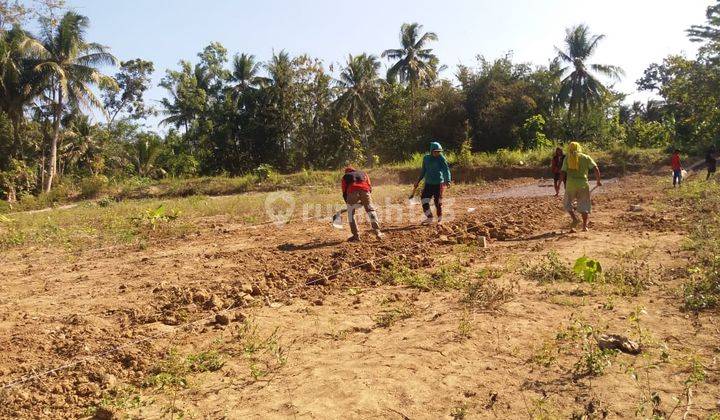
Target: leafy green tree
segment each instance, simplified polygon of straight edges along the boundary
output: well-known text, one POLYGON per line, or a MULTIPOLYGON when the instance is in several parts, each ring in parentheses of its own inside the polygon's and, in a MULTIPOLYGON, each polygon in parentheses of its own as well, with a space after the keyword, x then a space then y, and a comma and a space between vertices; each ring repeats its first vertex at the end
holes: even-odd
POLYGON ((108 78, 100 73, 97 67, 104 65, 115 65, 117 61, 104 45, 85 41, 85 34, 89 24, 89 19, 74 12, 67 12, 56 27, 46 21, 42 42, 45 49, 35 69, 44 75, 46 82, 46 94, 53 111, 52 120, 52 134, 49 154, 47 175, 45 179, 44 191, 50 192, 57 169, 57 148, 60 137, 60 124, 66 106, 70 104, 87 109, 95 107, 102 110, 102 103, 94 94, 92 88, 102 83, 111 83, 108 78))
POLYGON ((409 90, 399 85, 389 85, 376 115, 376 126, 372 133, 371 143, 375 146, 375 151, 379 156, 382 162, 402 160, 408 157, 412 152, 417 150, 416 127, 411 118, 413 102, 409 90))
MULTIPOLYGON (((440 140, 445 148, 456 151, 460 150, 462 143, 467 139, 468 123, 468 117, 463 92, 456 88, 448 81, 443 81, 442 83, 427 89, 427 101, 425 113, 422 119, 422 130, 420 138, 425 139, 435 139, 440 140)), ((422 141, 422 144, 415 144, 412 151, 424 151, 427 147, 427 141, 422 141)))
POLYGON ((720 101, 720 69, 714 60, 701 54, 695 60, 680 56, 669 56, 660 64, 653 64, 646 69, 644 76, 637 83, 640 89, 655 92, 664 99, 663 112, 665 120, 674 122, 674 132, 678 145, 700 152, 711 146, 719 146, 720 130, 720 110, 717 105, 720 101))
POLYGON ((590 107, 601 104, 604 98, 609 92, 608 88, 602 83, 594 73, 618 80, 623 73, 619 67, 611 65, 595 64, 589 64, 588 61, 595 52, 600 41, 604 39, 606 35, 591 35, 586 25, 580 25, 567 29, 566 33, 564 49, 556 48, 560 61, 568 65, 560 71, 567 75, 562 81, 557 97, 558 105, 570 107, 568 116, 577 116, 587 112, 590 107))
POLYGON ((516 148, 522 146, 523 141, 521 135, 522 128, 527 119, 537 114, 545 114, 550 111, 538 107, 538 101, 545 96, 536 89, 533 70, 528 64, 514 64, 509 54, 492 62, 479 56, 479 68, 475 70, 465 67, 461 67, 458 75, 465 98, 465 106, 473 135, 473 145, 475 150, 492 151, 502 148, 516 148))
POLYGON ((120 63, 120 70, 115 76, 115 81, 108 86, 104 86, 103 99, 103 105, 108 114, 108 124, 112 125, 118 116, 122 113, 127 114, 131 119, 139 120, 153 114, 154 110, 146 105, 143 97, 145 93, 150 86, 151 80, 151 76, 154 71, 154 64, 150 61, 146 61, 138 58, 120 63))
POLYGON ((387 72, 387 78, 391 83, 398 80, 403 84, 408 84, 415 89, 423 83, 431 83, 436 79, 439 67, 437 58, 427 44, 431 41, 437 41, 439 37, 433 32, 426 32, 420 36, 423 26, 417 23, 405 23, 401 26, 400 35, 401 48, 384 50, 381 57, 396 61, 387 72))

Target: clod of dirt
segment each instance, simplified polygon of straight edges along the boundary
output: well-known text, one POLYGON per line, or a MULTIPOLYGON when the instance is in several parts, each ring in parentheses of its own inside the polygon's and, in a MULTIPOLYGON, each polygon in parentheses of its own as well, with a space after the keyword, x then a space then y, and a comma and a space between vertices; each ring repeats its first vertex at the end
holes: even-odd
POLYGON ((93 396, 99 396, 101 392, 99 385, 91 382, 87 382, 89 383, 84 383, 79 385, 76 389, 76 393, 80 396, 86 397, 93 396))
POLYGON ((639 212, 643 211, 643 209, 641 205, 639 204, 634 204, 630 206, 629 211, 634 212, 639 212))
POLYGON ((238 311, 239 312, 236 312, 233 320, 237 322, 243 322, 248 318, 246 314, 242 312, 238 311))
POLYGON ((625 353, 635 355, 640 354, 642 351, 639 344, 623 336, 614 334, 610 334, 608 335, 604 334, 596 337, 598 345, 602 350, 618 350, 625 353))
POLYGON ((252 294, 253 288, 251 284, 249 283, 243 283, 241 286, 241 288, 242 292, 248 294, 252 294))
POLYGON ((103 407, 98 407, 95 412, 92 418, 94 420, 112 420, 118 418, 115 414, 114 412, 107 408, 103 407))
POLYGON ((117 379, 114 375, 107 373, 103 375, 102 375, 100 379, 100 381, 104 389, 111 389, 115 387, 117 383, 117 379))
POLYGON ((218 295, 214 294, 213 294, 210 299, 206 304, 207 307, 212 308, 216 308, 220 309, 224 307, 225 303, 224 302, 218 295))
POLYGON ((216 314, 215 317, 215 322, 216 324, 226 326, 224 325, 229 325, 230 321, 230 318, 225 314, 216 314))
POLYGON ((176 317, 173 315, 168 315, 163 318, 161 322, 166 325, 173 326, 175 326, 180 325, 181 321, 176 317))

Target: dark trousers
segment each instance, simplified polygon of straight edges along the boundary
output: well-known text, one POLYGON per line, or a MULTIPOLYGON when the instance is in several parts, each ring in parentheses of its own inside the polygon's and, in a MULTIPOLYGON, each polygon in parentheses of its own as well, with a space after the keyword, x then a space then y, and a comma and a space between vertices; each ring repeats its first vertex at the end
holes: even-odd
POLYGON ((421 199, 423 211, 426 217, 431 218, 433 217, 432 213, 430 209, 430 204, 431 198, 434 202, 437 216, 440 217, 442 216, 442 204, 443 194, 446 186, 443 184, 435 185, 425 184, 421 194, 421 199))
POLYGON ((681 184, 682 182, 682 170, 673 170, 673 185, 681 184))

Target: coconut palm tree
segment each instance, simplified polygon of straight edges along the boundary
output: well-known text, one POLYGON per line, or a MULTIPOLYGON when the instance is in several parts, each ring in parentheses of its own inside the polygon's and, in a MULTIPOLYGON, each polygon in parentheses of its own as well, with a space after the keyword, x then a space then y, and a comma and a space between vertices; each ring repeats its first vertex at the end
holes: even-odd
POLYGON ((428 32, 420 35, 423 26, 417 23, 408 24, 406 23, 401 26, 400 35, 401 48, 384 50, 381 56, 396 61, 387 72, 387 78, 389 82, 399 81, 404 84, 408 83, 413 89, 421 84, 436 79, 439 68, 437 58, 432 52, 432 48, 427 48, 427 44, 431 41, 438 41, 436 33, 428 32))
POLYGON ((69 103, 84 109, 96 108, 103 111, 102 103, 92 91, 92 87, 104 82, 112 83, 111 79, 98 71, 97 66, 117 64, 117 59, 108 52, 108 48, 99 44, 85 41, 85 33, 89 25, 89 19, 74 12, 67 12, 56 26, 46 27, 42 41, 45 51, 34 69, 45 77, 47 96, 53 109, 52 124, 52 134, 48 164, 48 174, 45 180, 44 191, 50 191, 57 168, 57 149, 63 112, 69 103))
POLYGON ((384 83, 378 76, 380 64, 376 56, 372 55, 363 54, 356 56, 349 55, 346 66, 340 74, 337 84, 342 91, 336 102, 336 109, 344 115, 350 123, 362 128, 375 123, 375 111, 379 108, 381 91, 384 83))
POLYGON ((342 91, 335 103, 335 109, 348 120, 350 124, 359 130, 362 143, 368 158, 368 163, 372 163, 372 153, 368 143, 369 133, 375 123, 375 113, 380 105, 382 90, 384 86, 384 82, 378 75, 380 64, 376 56, 372 55, 363 54, 356 56, 349 55, 346 66, 341 72, 337 84, 342 91))
POLYGON ((13 151, 16 157, 23 158, 23 147, 20 135, 21 126, 24 119, 24 110, 40 93, 40 84, 37 76, 28 65, 28 60, 35 57, 43 51, 42 45, 20 28, 16 26, 10 30, 0 32, 0 109, 6 113, 11 121, 13 133, 13 151))
POLYGON ((586 63, 596 50, 600 41, 604 39, 606 35, 591 35, 586 25, 579 25, 566 30, 565 49, 556 48, 559 60, 568 65, 560 70, 561 74, 568 74, 561 82, 560 89, 556 99, 558 105, 569 106, 569 115, 580 115, 586 113, 590 107, 599 104, 609 92, 608 90, 593 72, 607 77, 614 80, 619 80, 623 73, 622 69, 616 66, 586 63))
POLYGON ((134 142, 125 144, 126 157, 133 165, 138 176, 142 177, 163 176, 167 173, 161 168, 156 165, 158 159, 162 153, 164 145, 161 139, 155 133, 141 133, 134 142))
POLYGON ((262 64, 256 61, 254 55, 242 53, 234 56, 232 64, 233 67, 230 79, 236 83, 234 90, 241 92, 249 88, 252 89, 261 87, 267 83, 269 79, 259 76, 260 71, 262 68, 262 64))

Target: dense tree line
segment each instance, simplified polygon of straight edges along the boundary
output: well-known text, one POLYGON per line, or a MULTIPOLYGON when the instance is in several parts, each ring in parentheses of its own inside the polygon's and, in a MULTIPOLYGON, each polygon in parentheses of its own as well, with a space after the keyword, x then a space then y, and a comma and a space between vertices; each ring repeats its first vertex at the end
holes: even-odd
POLYGON ((156 108, 147 105, 143 96, 150 87, 154 64, 140 58, 119 62, 106 47, 86 39, 89 18, 65 9, 61 0, 38 0, 36 7, 26 8, 6 0, 0 0, 0 193, 5 199, 50 190, 60 182, 89 177, 104 183, 108 177, 160 177, 247 173, 265 164, 281 171, 337 167, 350 162, 370 165, 404 159, 413 153, 424 150, 429 139, 438 139, 451 150, 470 147, 476 151, 540 147, 577 138, 600 145, 667 146, 673 142, 686 147, 708 147, 717 141, 720 119, 718 108, 718 42, 720 6, 709 7, 707 24, 691 27, 689 35, 704 45, 695 59, 673 56, 648 68, 638 87, 657 92, 664 100, 624 106, 624 96, 610 85, 622 76, 620 67, 592 63, 592 55, 604 39, 584 25, 568 28, 558 53, 542 66, 514 62, 511 54, 492 60, 479 55, 474 66, 459 66, 451 80, 440 76, 449 72, 432 51, 439 37, 416 23, 401 25, 398 47, 373 54, 349 55, 339 70, 307 55, 293 56, 284 51, 275 52, 266 63, 247 53, 232 53, 219 43, 211 43, 192 61, 181 60, 177 68, 167 70, 160 83, 167 95, 156 108), (165 134, 144 127, 146 117, 160 115, 165 134), (99 69, 107 64, 119 66, 115 75, 103 75, 99 69), (26 28, 36 20, 39 30, 33 34, 26 28), (384 62, 389 70, 381 74, 384 62))

